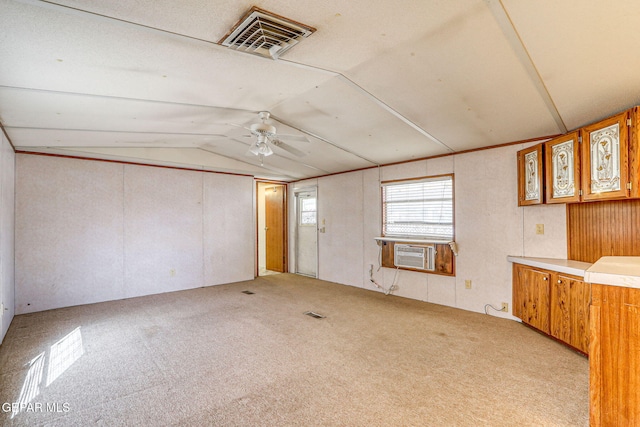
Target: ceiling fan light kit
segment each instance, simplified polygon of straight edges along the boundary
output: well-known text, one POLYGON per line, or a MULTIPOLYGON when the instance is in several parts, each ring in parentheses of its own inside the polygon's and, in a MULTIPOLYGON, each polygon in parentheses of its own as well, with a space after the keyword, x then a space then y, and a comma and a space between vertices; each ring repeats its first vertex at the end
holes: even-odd
MULTIPOLYGON (((272 125, 267 123, 270 117, 270 113, 262 110, 259 114, 260 122, 252 124, 248 127, 243 127, 250 131, 252 135, 256 136, 256 141, 251 144, 248 153, 255 155, 259 157, 261 166, 263 166, 263 161, 264 157, 274 154, 273 150, 270 145, 280 148, 301 158, 307 154, 283 142, 277 135, 277 129, 272 125)), ((310 142, 307 138, 302 136, 286 135, 280 135, 280 137, 288 137, 303 141, 310 142)))

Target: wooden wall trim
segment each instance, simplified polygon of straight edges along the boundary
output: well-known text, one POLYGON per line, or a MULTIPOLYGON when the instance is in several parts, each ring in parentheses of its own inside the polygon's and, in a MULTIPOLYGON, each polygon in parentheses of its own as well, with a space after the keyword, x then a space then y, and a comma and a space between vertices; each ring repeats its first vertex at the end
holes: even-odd
POLYGON ((152 167, 188 171, 208 173, 228 175, 249 177, 257 179, 255 176, 247 174, 235 173, 193 168, 173 166, 149 164, 130 161, 126 161, 109 159, 105 159, 88 157, 58 154, 54 153, 46 153, 18 150, 14 153, 19 154, 42 156, 81 160, 103 162, 130 165, 152 167))
POLYGON ((416 162, 464 154, 492 149, 502 148, 504 147, 532 142, 542 142, 561 136, 561 134, 555 134, 551 135, 533 138, 488 146, 437 155, 402 161, 382 164, 350 170, 348 171, 331 173, 292 181, 289 183, 294 183, 331 176, 354 172, 389 166, 399 165, 416 162))

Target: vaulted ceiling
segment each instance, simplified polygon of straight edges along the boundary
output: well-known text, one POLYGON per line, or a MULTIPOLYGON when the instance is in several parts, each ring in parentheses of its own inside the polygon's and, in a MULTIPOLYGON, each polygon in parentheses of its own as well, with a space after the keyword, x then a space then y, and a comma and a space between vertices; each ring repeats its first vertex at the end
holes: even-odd
POLYGON ((286 181, 564 133, 640 103, 640 2, 629 0, 407 0, 403 1, 339 0, 136 0, 101 2, 87 0, 25 1, 0 0, 0 122, 17 150, 99 158, 239 173, 286 181), (253 5, 317 30, 275 60, 223 46, 220 42, 253 5), (270 144, 273 154, 262 159, 247 151, 257 138, 247 130, 267 111, 283 145, 270 144))

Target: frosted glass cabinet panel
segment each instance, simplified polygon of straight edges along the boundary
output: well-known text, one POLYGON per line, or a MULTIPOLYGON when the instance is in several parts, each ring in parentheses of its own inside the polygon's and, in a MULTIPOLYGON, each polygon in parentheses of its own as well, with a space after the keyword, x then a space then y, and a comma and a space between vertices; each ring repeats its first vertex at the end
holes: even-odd
POLYGON ((543 144, 541 143, 518 152, 518 201, 519 206, 531 205, 544 203, 544 183, 543 164, 544 160, 543 153, 543 144))
POLYGON ((546 194, 546 203, 565 203, 578 202, 580 199, 580 165, 579 144, 578 137, 580 132, 576 131, 548 141, 545 144, 545 166, 546 176, 545 180, 546 194))
POLYGON ((629 117, 628 111, 583 128, 582 158, 583 170, 582 178, 583 200, 598 200, 622 198, 627 197, 627 183, 629 182, 628 169, 629 134, 627 121, 629 117))

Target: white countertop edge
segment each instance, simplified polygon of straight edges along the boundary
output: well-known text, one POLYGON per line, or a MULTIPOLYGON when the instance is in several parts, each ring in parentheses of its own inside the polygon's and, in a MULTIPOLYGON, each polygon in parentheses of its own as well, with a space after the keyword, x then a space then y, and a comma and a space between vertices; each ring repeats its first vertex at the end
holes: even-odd
POLYGON ((631 288, 640 289, 640 257, 620 256, 607 256, 601 258, 588 269, 585 274, 585 281, 591 283, 631 288))
POLYGON ((593 265, 590 263, 565 259, 553 258, 530 257, 512 256, 507 256, 507 261, 514 263, 550 270, 566 274, 576 275, 574 276, 584 277, 586 270, 593 265))

